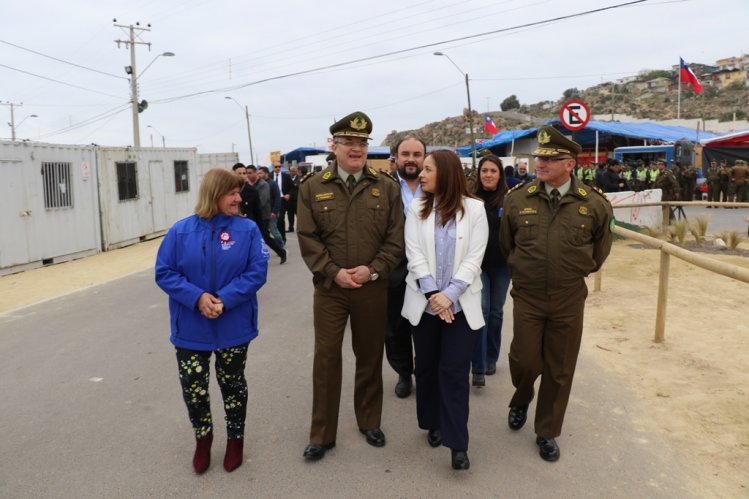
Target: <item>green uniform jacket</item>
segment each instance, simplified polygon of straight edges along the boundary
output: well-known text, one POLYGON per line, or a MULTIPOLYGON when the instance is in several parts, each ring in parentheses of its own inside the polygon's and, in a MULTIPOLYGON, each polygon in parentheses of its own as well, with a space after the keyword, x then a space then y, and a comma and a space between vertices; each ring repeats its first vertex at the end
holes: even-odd
POLYGON ((543 182, 536 180, 516 187, 505 197, 500 232, 500 245, 509 265, 514 288, 540 290, 553 293, 577 284, 586 276, 600 268, 609 254, 612 243, 611 225, 613 221, 613 209, 604 195, 573 177, 570 189, 561 200, 556 214, 552 213, 543 182))
POLYGON ((392 177, 366 166, 351 195, 344 182, 337 174, 337 163, 331 165, 320 173, 306 176, 300 184, 297 211, 297 234, 303 259, 313 274, 314 284, 324 281, 325 287, 330 287, 340 268, 351 268, 361 265, 371 266, 384 279, 404 257, 404 214, 399 185, 392 177))
POLYGON ((665 169, 663 171, 658 173, 654 183, 653 188, 662 190, 662 201, 669 201, 676 200, 676 196, 679 192, 680 188, 678 183, 674 175, 671 170, 665 169))
POLYGON ((716 166, 710 166, 707 171, 706 177, 709 184, 713 185, 717 185, 720 183, 720 179, 719 168, 716 166))

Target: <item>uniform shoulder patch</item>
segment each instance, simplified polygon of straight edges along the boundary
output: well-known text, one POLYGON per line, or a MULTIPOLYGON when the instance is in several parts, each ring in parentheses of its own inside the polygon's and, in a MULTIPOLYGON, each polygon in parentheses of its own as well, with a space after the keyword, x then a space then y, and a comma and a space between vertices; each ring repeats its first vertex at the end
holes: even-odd
POLYGON ((508 195, 518 190, 524 186, 527 182, 520 182, 514 186, 508 191, 506 195, 508 195))
POLYGON ((300 180, 300 184, 303 183, 316 174, 314 173, 316 172, 309 172, 300 180))
POLYGON ((596 193, 602 197, 605 201, 610 203, 609 199, 607 197, 604 192, 600 188, 593 186, 592 189, 592 191, 596 193))
POLYGON ((381 176, 388 178, 393 181, 397 183, 398 183, 398 181, 390 172, 380 171, 381 176))

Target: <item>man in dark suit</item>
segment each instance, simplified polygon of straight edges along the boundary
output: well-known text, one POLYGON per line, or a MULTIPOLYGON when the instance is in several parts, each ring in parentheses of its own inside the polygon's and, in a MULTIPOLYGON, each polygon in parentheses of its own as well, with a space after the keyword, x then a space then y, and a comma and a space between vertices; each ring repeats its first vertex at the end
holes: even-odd
POLYGON ((284 244, 286 243, 286 226, 285 219, 291 192, 293 185, 291 178, 289 174, 281 171, 281 161, 273 161, 273 172, 271 181, 275 183, 278 187, 281 195, 281 207, 276 222, 278 230, 283 240, 284 244))
POLYGON ((288 227, 287 232, 294 232, 294 224, 296 212, 298 193, 301 176, 296 166, 290 166, 290 176, 292 183, 292 187, 289 193, 289 198, 286 211, 288 219, 288 227))

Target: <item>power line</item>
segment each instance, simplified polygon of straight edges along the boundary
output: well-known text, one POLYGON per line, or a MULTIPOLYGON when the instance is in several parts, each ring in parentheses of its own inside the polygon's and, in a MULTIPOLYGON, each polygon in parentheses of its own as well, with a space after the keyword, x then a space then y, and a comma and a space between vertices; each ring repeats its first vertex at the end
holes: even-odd
POLYGON ((548 19, 471 35, 445 40, 371 56, 294 72, 265 78, 243 84, 208 90, 191 93, 171 98, 161 99, 153 102, 164 103, 169 103, 188 98, 211 93, 234 91, 240 89, 264 83, 317 72, 324 70, 346 66, 357 63, 374 60, 423 49, 436 47, 445 44, 468 40, 526 28, 548 24, 601 12, 639 4, 649 0, 635 0, 633 1, 548 19))
POLYGON ((83 69, 97 73, 105 75, 114 77, 119 79, 123 79, 127 80, 127 78, 91 68, 45 54, 4 40, 0 40, 0 44, 1 43, 26 51, 49 59, 83 69))
POLYGON ((116 96, 95 90, 80 86, 58 80, 44 76, 33 73, 3 64, 0 64, 0 67, 2 67, 25 74, 64 85, 83 90, 96 93, 110 97, 121 99, 121 96, 116 96))
POLYGON ((130 102, 120 105, 107 111, 83 120, 79 122, 64 128, 41 135, 42 138, 50 137, 71 131, 97 122, 108 118, 128 109, 130 106, 130 102))

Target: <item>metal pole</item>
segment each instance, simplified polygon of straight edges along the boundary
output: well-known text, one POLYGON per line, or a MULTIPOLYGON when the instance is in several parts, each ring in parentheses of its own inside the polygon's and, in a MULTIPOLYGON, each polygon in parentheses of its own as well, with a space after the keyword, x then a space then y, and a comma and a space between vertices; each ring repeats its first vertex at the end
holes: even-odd
POLYGON ((680 60, 679 69, 677 73, 678 90, 677 103, 677 120, 681 119, 680 118, 680 113, 681 91, 681 58, 680 60))
POLYGON ((165 138, 162 134, 162 146, 163 148, 167 147, 165 145, 165 138))
POLYGON ((468 106, 469 120, 472 157, 472 168, 475 169, 476 167, 476 152, 474 131, 473 122, 471 100, 470 96, 469 77, 468 73, 465 73, 465 80, 467 95, 468 106))
POLYGON ((248 137, 250 153, 250 163, 255 164, 254 154, 253 149, 251 134, 250 122, 248 106, 246 104, 245 107, 246 118, 248 137))
POLYGON ((11 101, 10 105, 11 117, 11 123, 12 141, 16 141, 15 123, 14 118, 14 105, 11 101))
POLYGON ((136 62, 134 27, 132 25, 129 27, 130 37, 131 74, 131 104, 133 124, 133 144, 134 148, 140 148, 141 146, 140 142, 139 121, 138 98, 136 62))

